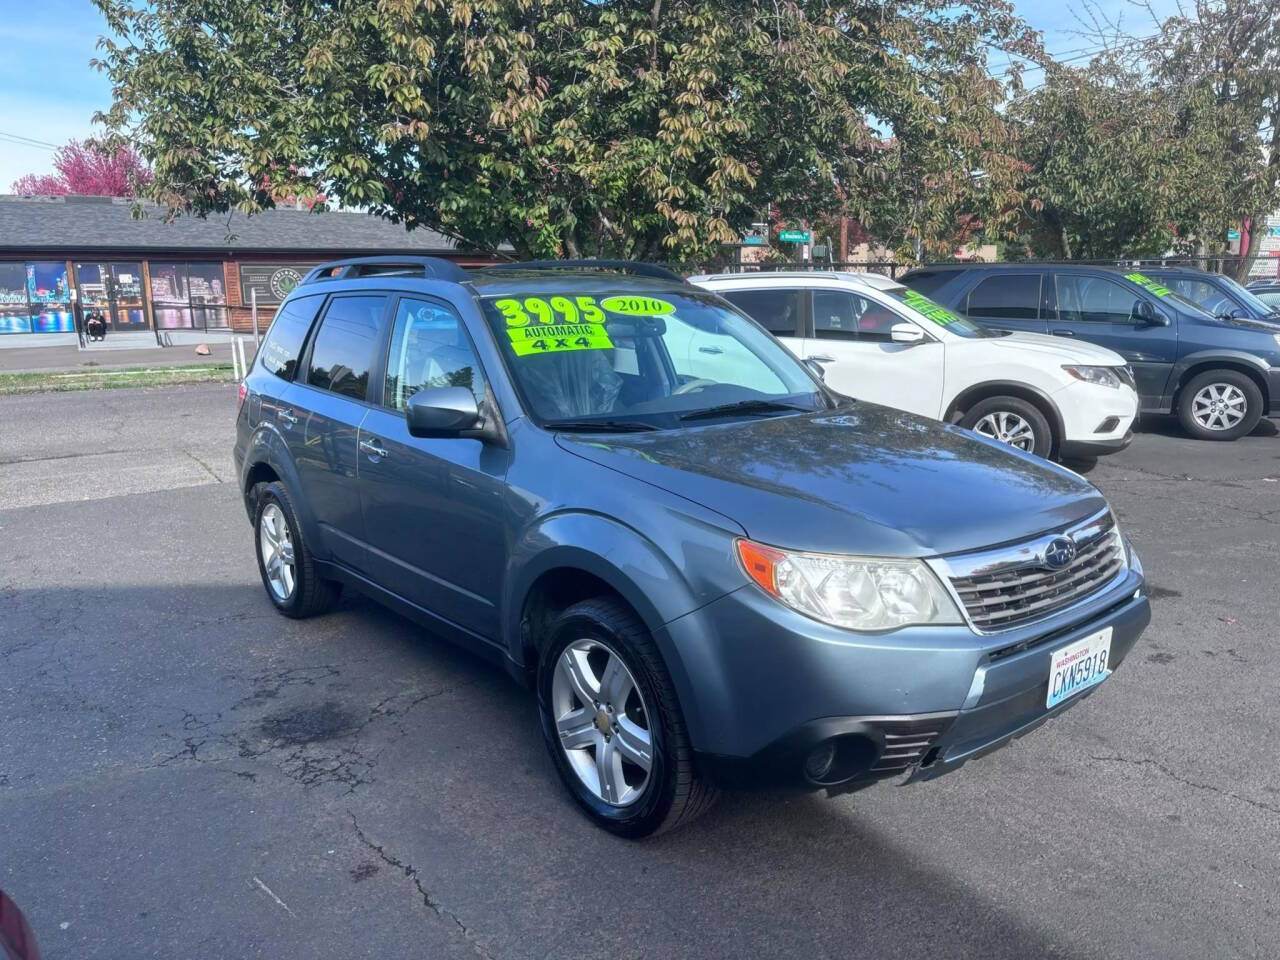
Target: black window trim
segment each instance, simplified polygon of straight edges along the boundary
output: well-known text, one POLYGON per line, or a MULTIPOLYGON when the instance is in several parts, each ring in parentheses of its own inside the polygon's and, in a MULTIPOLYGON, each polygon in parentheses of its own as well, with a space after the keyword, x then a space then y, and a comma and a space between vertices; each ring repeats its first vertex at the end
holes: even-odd
POLYGON ((295 370, 294 383, 307 389, 369 407, 381 408, 380 403, 370 402, 370 394, 375 392, 380 401, 382 391, 381 378, 374 384, 375 368, 379 366, 378 358, 380 353, 384 355, 389 346, 381 351, 377 349, 380 339, 387 342, 389 335, 388 308, 397 295, 396 291, 377 289, 365 290, 352 290, 335 292, 326 296, 325 301, 312 323, 300 355, 299 364, 295 370), (342 394, 310 384, 307 379, 310 369, 314 344, 319 330, 333 302, 339 298, 382 296, 386 298, 377 333, 374 338, 374 354, 369 373, 370 381, 363 399, 342 394))
MULTIPOLYGON (((406 417, 405 412, 385 406, 384 399, 389 354, 394 334, 395 321, 398 314, 400 302, 407 299, 426 302, 445 307, 455 316, 471 350, 473 358, 483 381, 483 403, 492 406, 496 418, 501 421, 502 417, 491 383, 491 379, 476 347, 476 341, 466 323, 462 311, 446 299, 435 295, 406 291, 392 293, 389 313, 385 319, 383 335, 383 348, 375 363, 377 378, 376 387, 371 383, 371 391, 377 395, 371 405, 393 416, 406 417)), ((371 368, 371 379, 375 374, 375 370, 371 368)))

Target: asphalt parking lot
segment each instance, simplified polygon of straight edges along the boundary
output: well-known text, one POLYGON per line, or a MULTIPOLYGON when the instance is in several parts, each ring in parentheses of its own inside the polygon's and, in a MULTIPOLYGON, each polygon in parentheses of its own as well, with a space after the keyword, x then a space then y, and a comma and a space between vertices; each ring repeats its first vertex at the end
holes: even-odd
POLYGON ((0 886, 26 910, 48 958, 363 957, 1275 957, 1280 943, 1280 734, 1277 534, 1280 530, 1280 437, 1270 420, 1235 445, 1187 441, 1168 423, 1148 424, 1127 452, 1081 468, 1108 496, 1143 558, 1155 599, 1153 623, 1130 659, 1091 699, 1014 745, 935 782, 843 796, 734 794, 696 825, 646 843, 625 843, 596 830, 574 810, 542 749, 533 700, 502 674, 357 596, 321 619, 297 623, 276 615, 263 594, 230 463, 234 388, 215 386, 21 396, 0 400, 0 886))

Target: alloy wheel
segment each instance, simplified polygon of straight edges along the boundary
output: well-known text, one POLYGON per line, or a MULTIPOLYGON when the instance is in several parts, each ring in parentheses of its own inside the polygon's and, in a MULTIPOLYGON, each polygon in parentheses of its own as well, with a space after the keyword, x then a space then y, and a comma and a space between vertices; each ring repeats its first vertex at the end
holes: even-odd
POLYGON ((994 411, 982 417, 973 427, 976 432, 1028 452, 1034 452, 1036 440, 1033 428, 1024 418, 1015 413, 1004 411, 994 411))
POLYGON ((1246 394, 1236 385, 1229 383, 1210 383, 1195 394, 1192 401, 1192 415, 1196 422, 1207 430, 1218 431, 1230 430, 1242 421, 1246 415, 1248 406, 1246 394))
POLYGON ((648 784, 653 766, 653 749, 648 710, 635 679, 620 655, 598 640, 585 638, 569 643, 559 656, 552 679, 551 705, 560 747, 581 783, 598 799, 614 807, 624 807, 639 800, 648 784))
POLYGON ((277 503, 269 503, 263 508, 259 525, 259 538, 262 560, 269 587, 280 602, 288 601, 292 595, 296 584, 295 555, 289 528, 282 510, 277 503))

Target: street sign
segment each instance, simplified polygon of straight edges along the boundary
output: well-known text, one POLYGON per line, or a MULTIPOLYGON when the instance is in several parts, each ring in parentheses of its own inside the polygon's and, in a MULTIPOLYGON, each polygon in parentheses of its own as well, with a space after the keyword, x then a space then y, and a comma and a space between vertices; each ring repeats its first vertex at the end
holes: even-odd
POLYGON ((766 240, 762 237, 756 236, 747 236, 742 238, 742 244, 751 246, 764 245, 766 240))
POLYGON ((1229 229, 1227 232, 1227 240, 1240 240, 1240 231, 1235 229, 1229 229))
POLYGON ((789 229, 780 232, 779 237, 780 241, 784 242, 799 243, 809 243, 811 239, 811 232, 806 230, 799 230, 789 229))

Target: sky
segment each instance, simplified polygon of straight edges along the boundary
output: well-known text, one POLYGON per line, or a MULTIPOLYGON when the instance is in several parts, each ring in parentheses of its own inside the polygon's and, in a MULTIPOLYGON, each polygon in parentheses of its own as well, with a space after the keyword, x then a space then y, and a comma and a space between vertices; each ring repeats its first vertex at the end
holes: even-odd
MULTIPOLYGON (((12 181, 27 173, 52 173, 53 148, 72 138, 83 139, 96 133, 91 121, 95 111, 107 109, 111 101, 110 85, 105 76, 92 68, 88 62, 97 55, 96 42, 106 28, 99 11, 87 0, 0 0, 0 115, 0 193, 9 192, 12 181), (42 144, 20 143, 17 138, 36 140, 42 144)), ((1075 57, 1097 45, 1079 33, 1086 2, 1112 20, 1119 18, 1127 33, 1142 37, 1154 32, 1149 14, 1131 0, 1015 0, 1016 11, 1033 27, 1043 32, 1046 49, 1060 57, 1075 57)), ((1176 12, 1177 0, 1152 0, 1153 9, 1163 17, 1176 12)), ((996 73, 1006 63, 1001 54, 993 54, 991 70, 996 73)), ((1039 82, 1040 73, 1031 71, 1024 79, 1029 86, 1039 82)))

